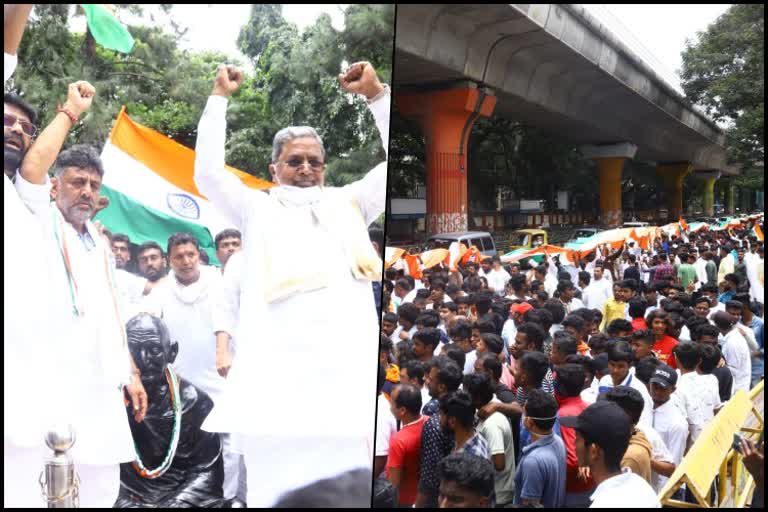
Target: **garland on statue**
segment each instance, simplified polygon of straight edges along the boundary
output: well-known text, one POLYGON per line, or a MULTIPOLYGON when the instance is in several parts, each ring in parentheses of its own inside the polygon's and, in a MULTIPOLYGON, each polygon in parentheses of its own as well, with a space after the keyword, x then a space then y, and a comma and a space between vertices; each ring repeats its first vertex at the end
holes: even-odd
POLYGON ((133 463, 133 467, 141 477, 151 479, 157 478, 163 475, 170 467, 173 461, 176 451, 180 435, 181 418, 182 406, 180 398, 180 391, 178 378, 170 367, 166 367, 165 372, 170 388, 171 401, 174 417, 170 443, 164 459, 158 467, 153 469, 147 469, 141 460, 141 456, 137 446, 135 444, 136 455, 136 459, 133 463))

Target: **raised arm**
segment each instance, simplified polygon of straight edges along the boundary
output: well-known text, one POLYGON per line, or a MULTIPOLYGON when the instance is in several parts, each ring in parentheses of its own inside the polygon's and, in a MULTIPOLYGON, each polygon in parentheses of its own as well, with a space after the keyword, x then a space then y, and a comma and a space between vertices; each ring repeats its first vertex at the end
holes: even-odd
POLYGON ((212 93, 209 98, 198 125, 198 133, 195 151, 194 181, 199 191, 209 199, 237 228, 242 229, 244 216, 249 198, 258 197, 258 194, 250 194, 250 190, 233 174, 226 171, 225 166, 226 112, 228 99, 242 84, 244 77, 242 72, 233 66, 221 66, 218 69, 212 93))
MULTIPOLYGON (((391 97, 388 86, 381 84, 372 65, 366 62, 360 62, 352 65, 346 73, 339 76, 340 84, 346 92, 359 94, 365 96, 379 132, 385 153, 388 153, 388 144, 391 97)), ((373 168, 363 179, 344 187, 345 192, 350 193, 355 197, 368 224, 372 222, 384 211, 386 199, 387 162, 382 162, 373 168)))
POLYGON ((34 4, 16 4, 14 5, 4 5, 4 81, 7 81, 12 75, 16 68, 17 58, 16 54, 30 13, 34 4))
POLYGON ((47 183, 47 172, 53 165, 65 141, 70 130, 74 125, 78 118, 90 108, 95 94, 95 88, 89 83, 85 81, 79 81, 69 85, 68 89, 67 100, 53 119, 39 135, 25 156, 20 169, 20 174, 30 183, 40 185, 47 183))

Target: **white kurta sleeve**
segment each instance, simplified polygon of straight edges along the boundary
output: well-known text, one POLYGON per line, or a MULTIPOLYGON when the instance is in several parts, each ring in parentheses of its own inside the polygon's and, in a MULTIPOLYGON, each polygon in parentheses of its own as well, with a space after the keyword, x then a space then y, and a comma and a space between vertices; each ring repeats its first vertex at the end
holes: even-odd
POLYGON ((241 254, 237 253, 231 256, 226 266, 223 278, 215 291, 213 296, 212 317, 213 328, 214 332, 224 331, 234 338, 235 330, 237 325, 240 303, 240 285, 242 276, 241 269, 242 258, 241 254))
POLYGON ((32 183, 24 179, 21 173, 17 173, 14 185, 19 196, 30 211, 38 218, 49 215, 51 201, 50 196, 51 183, 46 175, 46 183, 41 185, 32 183))
POLYGON ((226 216, 237 228, 242 229, 245 214, 250 201, 258 200, 259 193, 252 193, 248 187, 241 182, 239 178, 225 169, 226 110, 227 104, 227 98, 212 94, 209 98, 198 125, 198 133, 195 152, 194 180, 198 190, 210 200, 222 214, 226 216))
POLYGON ((4 52, 4 82, 7 82, 13 74, 17 66, 17 62, 18 60, 17 55, 11 55, 4 52))
MULTIPOLYGON (((364 178, 343 188, 344 193, 352 195, 358 203, 367 225, 372 222, 385 211, 387 178, 387 162, 382 162, 369 171, 364 178)), ((388 146, 391 94, 385 94, 369 106, 379 132, 385 152, 388 152, 388 146)))

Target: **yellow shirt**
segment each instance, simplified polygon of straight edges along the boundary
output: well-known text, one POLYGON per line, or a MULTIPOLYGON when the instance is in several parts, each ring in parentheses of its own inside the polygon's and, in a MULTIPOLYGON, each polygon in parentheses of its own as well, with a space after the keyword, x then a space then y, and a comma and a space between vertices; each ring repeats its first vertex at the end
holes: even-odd
POLYGON ((626 307, 627 303, 618 301, 613 297, 612 297, 606 301, 602 308, 603 318, 599 330, 604 331, 606 326, 610 324, 611 321, 618 319, 626 319, 626 307))

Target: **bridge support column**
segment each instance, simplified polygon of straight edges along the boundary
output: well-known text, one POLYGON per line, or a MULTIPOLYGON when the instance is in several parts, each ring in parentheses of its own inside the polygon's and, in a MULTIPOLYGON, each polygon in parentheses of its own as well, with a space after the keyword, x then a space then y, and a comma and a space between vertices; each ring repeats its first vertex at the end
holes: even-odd
POLYGON ((706 171, 696 171, 695 175, 704 181, 703 208, 705 215, 710 217, 714 216, 714 190, 715 184, 722 174, 716 170, 708 170, 706 171))
POLYGON ((726 181, 725 198, 725 213, 728 215, 735 215, 735 198, 736 192, 734 180, 731 178, 726 181))
POLYGON ((667 200, 668 220, 673 221, 679 219, 682 214, 682 199, 683 183, 685 176, 691 172, 693 165, 689 162, 675 162, 677 163, 658 164, 656 169, 658 174, 662 177, 664 183, 665 193, 667 200))
POLYGON ((623 220, 622 201, 622 187, 621 182, 624 163, 627 159, 633 158, 637 150, 636 146, 630 142, 610 145, 592 146, 585 146, 581 148, 582 154, 586 157, 594 160, 598 169, 599 183, 599 200, 601 215, 600 224, 609 227, 615 227, 621 225, 623 220))
POLYGON ((465 83, 460 86, 436 91, 396 94, 395 100, 401 115, 415 119, 420 125, 426 142, 427 228, 428 235, 444 232, 466 231, 468 227, 467 172, 467 145, 473 125, 481 116, 490 117, 497 99, 488 91, 477 88, 474 84, 465 83))

